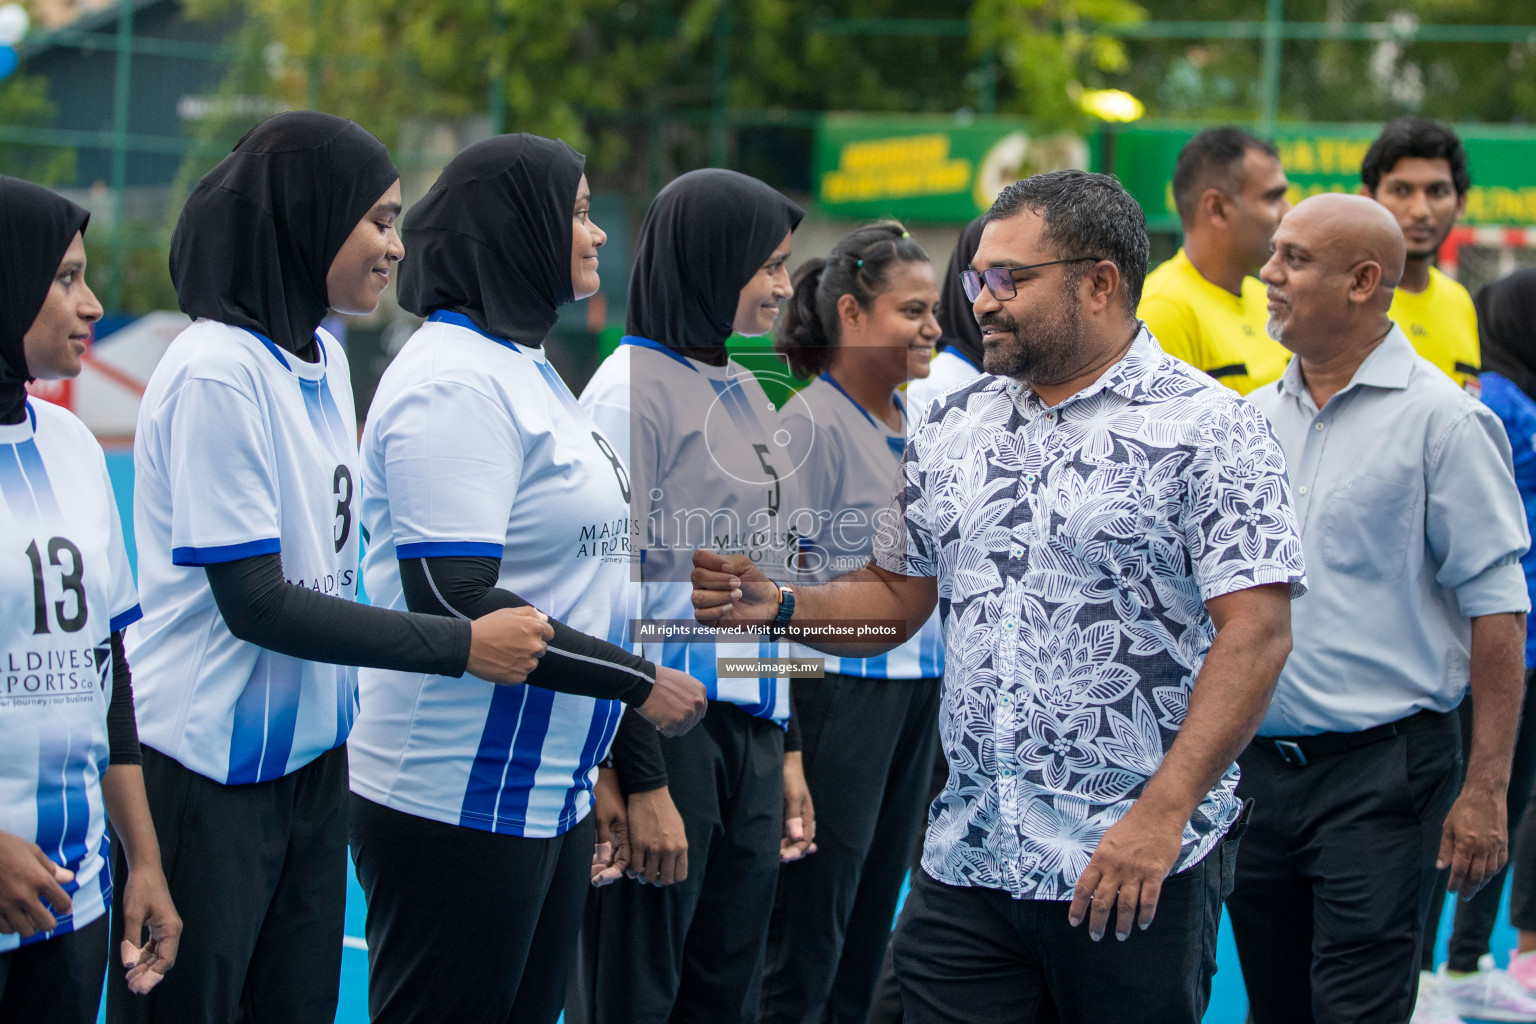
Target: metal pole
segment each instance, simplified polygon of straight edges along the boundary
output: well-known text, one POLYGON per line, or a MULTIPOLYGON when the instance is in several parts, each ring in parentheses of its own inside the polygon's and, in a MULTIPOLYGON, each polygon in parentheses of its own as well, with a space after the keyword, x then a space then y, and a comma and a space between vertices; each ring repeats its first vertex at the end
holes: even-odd
POLYGON ((323 0, 310 0, 310 22, 313 34, 309 53, 306 60, 305 107, 310 110, 317 110, 320 105, 320 93, 322 73, 322 62, 320 50, 320 41, 322 34, 323 0))
POLYGON ((730 49, 733 30, 733 17, 732 0, 722 0, 715 27, 712 98, 709 135, 709 164, 714 167, 725 167, 728 156, 728 109, 731 66, 730 49))
POLYGON ((984 52, 980 71, 981 79, 978 97, 978 113, 985 115, 992 115, 996 113, 997 81, 998 75, 997 54, 995 48, 988 46, 984 52))
POLYGON ((113 139, 110 164, 111 194, 111 275, 107 306, 110 311, 120 312, 123 304, 126 253, 125 246, 127 235, 124 223, 124 195, 126 187, 129 127, 133 17, 133 0, 119 0, 116 39, 113 123, 113 139))
POLYGON ((490 135, 499 135, 505 131, 505 112, 504 49, 503 38, 506 33, 506 19, 497 0, 491 0, 491 9, 492 48, 487 93, 487 116, 490 135))
POLYGON ((1281 53, 1281 33, 1283 14, 1283 0, 1267 0, 1263 40, 1263 60, 1261 94, 1261 129, 1264 135, 1273 135, 1278 119, 1281 53))

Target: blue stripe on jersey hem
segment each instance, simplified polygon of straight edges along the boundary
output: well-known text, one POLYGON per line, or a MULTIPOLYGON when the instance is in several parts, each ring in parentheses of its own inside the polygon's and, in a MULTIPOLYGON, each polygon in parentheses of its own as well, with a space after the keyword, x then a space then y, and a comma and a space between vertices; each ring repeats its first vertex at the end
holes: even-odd
POLYGON ((479 542, 457 541, 443 541, 441 542, 418 542, 396 546, 397 559, 441 557, 492 557, 500 560, 505 552, 502 544, 479 542))
POLYGON ((142 606, 136 603, 133 607, 111 618, 109 625, 109 632, 117 632, 143 617, 142 606))
POLYGON ((701 372, 685 356, 663 344, 650 339, 638 336, 625 335, 620 338, 620 346, 627 345, 651 349, 662 353, 687 367, 695 372, 701 372))
POLYGON ((268 538, 238 544, 204 547, 174 547, 172 554, 173 565, 188 567, 218 564, 266 554, 281 553, 281 538, 268 538))

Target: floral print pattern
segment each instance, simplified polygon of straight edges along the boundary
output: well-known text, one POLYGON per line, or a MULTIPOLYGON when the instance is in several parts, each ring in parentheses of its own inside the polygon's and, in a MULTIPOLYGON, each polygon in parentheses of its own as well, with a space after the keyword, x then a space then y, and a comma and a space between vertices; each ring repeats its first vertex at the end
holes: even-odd
MULTIPOLYGON (((911 439, 904 458, 904 487, 874 549, 877 564, 896 573, 937 576, 947 658, 941 730, 951 777, 932 809, 923 865, 940 882, 1001 888, 1020 898, 1067 899, 1103 834, 1132 805, 1177 735, 1215 630, 1204 601, 1263 584, 1289 584, 1293 597, 1305 591, 1301 545, 1288 490, 1284 457, 1263 416, 1234 393, 1164 353, 1144 327, 1124 358, 1099 381, 1052 410, 1025 385, 1000 377, 984 377, 938 400, 911 439)), ((1202 802, 1187 825, 1176 871, 1192 865, 1213 848, 1238 815, 1235 764, 1202 802)))

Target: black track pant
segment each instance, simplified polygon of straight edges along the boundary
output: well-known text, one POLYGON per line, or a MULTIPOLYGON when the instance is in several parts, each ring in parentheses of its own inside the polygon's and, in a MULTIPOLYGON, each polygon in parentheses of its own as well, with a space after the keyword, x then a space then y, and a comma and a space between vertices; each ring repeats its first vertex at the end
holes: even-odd
POLYGON ((863 1024, 891 934, 896 903, 926 819, 932 766, 938 742, 939 679, 884 680, 829 674, 826 678, 794 680, 794 698, 804 743, 804 766, 815 809, 818 853, 781 868, 764 978, 760 1022, 863 1024))
MULTIPOLYGON (((337 1008, 347 881, 346 848, 348 777, 345 747, 337 747, 279 780, 229 787, 190 770, 147 746, 142 770, 171 895, 185 926, 175 966, 147 997, 130 994, 122 971, 109 971, 107 1018, 110 1024, 179 1024, 239 1021, 243 1024, 332 1024, 337 1008)), ((120 919, 114 914, 111 948, 117 949, 122 939, 120 919)), ((128 877, 120 850, 113 877, 128 877)))
POLYGON ((351 847, 368 906, 369 1008, 372 1024, 429 1024, 554 1024, 561 1012, 588 889, 595 833, 592 815, 559 837, 538 839, 497 834, 409 815, 353 795, 351 799, 351 847))
POLYGON ((682 737, 661 740, 672 798, 684 822, 689 845, 687 880, 664 888, 623 880, 593 893, 566 1019, 571 1024, 659 1024, 669 1021, 709 1024, 748 1024, 756 1019, 764 947, 779 868, 778 851, 783 828, 783 728, 725 702, 711 702, 703 722, 682 737))
POLYGON ((103 976, 107 965, 108 917, 104 914, 82 929, 0 954, 0 1024, 95 1024, 98 1015, 103 976))
POLYGON ((1275 750, 1256 741, 1241 755, 1238 795, 1253 800, 1253 815, 1237 861, 1237 883, 1227 903, 1255 1024, 1404 1024, 1414 1005, 1425 919, 1437 876, 1435 865, 1443 821, 1460 784, 1460 749, 1456 714, 1421 714, 1400 723, 1401 733, 1352 750, 1316 757, 1300 768, 1286 763, 1275 750))
POLYGON ((1155 919, 1147 930, 1135 929, 1123 943, 1109 934, 1097 943, 1090 938, 1086 922, 1073 928, 1069 922, 1069 901, 1016 899, 1001 890, 945 885, 918 871, 894 939, 893 954, 906 1020, 912 1024, 1199 1024, 1208 1005, 1223 893, 1239 849, 1235 838, 1227 839, 1187 870, 1164 879, 1155 919))

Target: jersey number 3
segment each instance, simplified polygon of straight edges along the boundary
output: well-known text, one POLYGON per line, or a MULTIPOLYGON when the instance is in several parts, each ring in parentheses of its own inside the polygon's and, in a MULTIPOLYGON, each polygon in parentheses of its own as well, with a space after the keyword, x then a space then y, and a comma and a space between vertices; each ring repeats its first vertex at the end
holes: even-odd
POLYGON ((333 478, 333 495, 336 501, 336 518, 333 529, 333 534, 336 553, 341 552, 349 537, 353 518, 351 505, 354 492, 353 480, 349 468, 345 465, 337 465, 333 478))
MULTIPOLYGON (((66 615, 66 600, 54 601, 53 609, 59 628, 67 633, 77 632, 85 625, 88 614, 87 604, 83 581, 83 560, 79 549, 66 538, 55 537, 47 542, 48 563, 64 570, 59 583, 65 597, 73 596, 74 613, 66 615), (66 568, 62 556, 67 556, 68 564, 66 568)), ((42 553, 34 539, 25 549, 32 566, 34 599, 34 634, 49 634, 47 587, 45 582, 42 553)))

